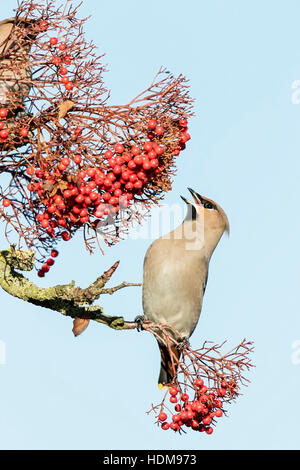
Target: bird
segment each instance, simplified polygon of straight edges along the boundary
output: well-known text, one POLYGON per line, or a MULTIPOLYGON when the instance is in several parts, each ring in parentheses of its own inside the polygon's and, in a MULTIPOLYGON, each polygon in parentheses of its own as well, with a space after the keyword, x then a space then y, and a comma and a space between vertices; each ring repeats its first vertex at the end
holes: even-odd
MULTIPOLYGON (((193 202, 181 196, 187 206, 187 214, 182 223, 171 232, 155 240, 148 249, 144 258, 143 275, 143 290, 142 299, 144 315, 142 320, 148 320, 156 324, 166 324, 176 329, 180 335, 169 329, 167 333, 177 341, 188 341, 195 329, 199 319, 208 276, 209 262, 216 247, 224 232, 229 233, 229 222, 224 210, 214 201, 197 193, 193 189, 188 188, 193 198, 193 202)), ((176 374, 176 367, 171 359, 169 350, 164 343, 157 338, 161 356, 161 365, 158 384, 161 389, 169 386, 176 374)), ((172 352, 179 362, 181 350, 174 345, 170 344, 172 352)))
POLYGON ((29 53, 32 45, 32 41, 38 33, 37 29, 34 27, 35 21, 25 18, 17 17, 12 17, 0 21, 0 106, 13 107, 9 114, 13 115, 17 113, 24 100, 29 94, 31 86, 31 79, 32 73, 29 58, 29 53))

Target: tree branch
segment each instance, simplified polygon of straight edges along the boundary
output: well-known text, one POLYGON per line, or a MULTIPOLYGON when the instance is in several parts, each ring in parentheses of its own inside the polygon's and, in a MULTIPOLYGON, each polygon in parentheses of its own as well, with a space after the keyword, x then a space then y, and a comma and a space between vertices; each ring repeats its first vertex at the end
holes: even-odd
POLYGON ((111 277, 119 265, 119 260, 108 270, 99 277, 88 287, 84 289, 75 286, 74 280, 70 284, 62 285, 58 285, 42 289, 15 270, 30 271, 34 268, 34 253, 18 250, 12 245, 9 249, 0 251, 0 286, 8 293, 13 296, 38 306, 50 309, 72 318, 79 318, 97 321, 117 330, 132 329, 137 328, 137 323, 125 321, 123 317, 119 316, 111 316, 104 314, 102 306, 96 305, 90 305, 103 294, 112 293, 122 288, 130 286, 140 286, 141 284, 124 282, 118 286, 106 289, 104 287, 111 277))

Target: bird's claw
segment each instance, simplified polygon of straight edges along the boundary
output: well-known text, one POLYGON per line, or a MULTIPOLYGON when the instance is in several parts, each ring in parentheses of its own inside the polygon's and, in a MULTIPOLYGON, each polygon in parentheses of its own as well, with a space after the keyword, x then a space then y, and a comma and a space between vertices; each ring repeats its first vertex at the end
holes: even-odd
POLYGON ((179 345, 177 347, 178 350, 181 351, 186 348, 190 346, 190 343, 188 338, 184 337, 181 337, 179 341, 179 345))
POLYGON ((137 331, 139 332, 143 330, 143 322, 145 321, 145 317, 141 315, 140 315, 135 318, 134 322, 137 323, 137 331))

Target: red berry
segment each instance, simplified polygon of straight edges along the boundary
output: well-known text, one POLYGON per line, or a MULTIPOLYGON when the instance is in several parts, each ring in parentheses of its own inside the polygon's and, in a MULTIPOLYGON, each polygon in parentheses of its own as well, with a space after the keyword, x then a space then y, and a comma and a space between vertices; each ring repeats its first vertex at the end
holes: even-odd
POLYGON ((158 145, 154 147, 156 148, 154 149, 157 155, 161 155, 163 154, 165 149, 164 148, 163 146, 158 145))
POLYGON ((43 178, 44 174, 43 170, 39 169, 37 169, 36 172, 36 176, 39 178, 43 178))
POLYGON ((61 235, 64 241, 66 241, 70 240, 71 236, 70 235, 68 232, 65 231, 61 233, 61 235))
POLYGON ((142 165, 143 161, 143 160, 142 156, 138 155, 134 157, 133 162, 137 165, 142 165))
POLYGON ((68 81, 65 85, 66 90, 71 91, 74 87, 74 86, 73 82, 68 81))
POLYGON ((180 412, 182 408, 180 404, 176 404, 174 408, 176 412, 180 412))
POLYGON ((82 159, 81 160, 81 156, 78 154, 76 154, 73 159, 73 160, 76 164, 80 164, 82 159))
POLYGON ((110 199, 111 195, 109 192, 105 192, 102 196, 102 199, 106 202, 110 199))
POLYGON ((134 188, 137 189, 142 189, 143 185, 143 182, 138 180, 138 182, 137 180, 134 184, 134 188))
POLYGON ((177 403, 177 400, 178 402, 176 395, 175 397, 174 395, 170 397, 170 402, 173 403, 177 403))
POLYGON ((8 199, 4 199, 3 202, 3 206, 5 207, 9 207, 11 205, 11 201, 8 199))
POLYGON ((87 171, 87 175, 91 178, 93 178, 96 174, 96 169, 94 168, 89 168, 87 171))
POLYGON ((161 126, 156 126, 155 131, 156 134, 160 136, 163 135, 164 131, 164 128, 161 126))
POLYGON ((69 56, 65 56, 64 60, 65 64, 70 65, 71 63, 71 57, 69 56))
POLYGON ((44 277, 45 276, 45 272, 41 270, 38 271, 38 276, 40 277, 44 277))
POLYGON ((146 170, 150 170, 151 168, 151 163, 148 161, 144 161, 143 165, 143 169, 146 170))
POLYGON ((107 175, 107 180, 108 178, 111 182, 115 181, 116 178, 113 172, 109 172, 107 175))
POLYGON ((128 161, 128 168, 131 169, 135 169, 136 167, 136 165, 134 161, 132 159, 129 163, 128 161))
POLYGON ((217 417, 221 417, 223 415, 223 411, 221 409, 217 409, 215 412, 215 416, 217 417))
POLYGON ((189 395, 185 393, 184 392, 181 396, 181 400, 184 401, 188 401, 189 399, 189 395))
POLYGON ((169 423, 165 422, 161 425, 161 428, 164 430, 168 430, 169 428, 169 423))
POLYGON ((172 422, 169 426, 172 430, 177 431, 179 430, 179 426, 178 424, 173 422, 173 424, 172 422))
POLYGON ((64 157, 64 159, 63 157, 61 161, 62 165, 64 165, 66 168, 70 163, 70 159, 66 157, 64 157))
POLYGON ((179 121, 179 125, 182 127, 187 127, 187 120, 185 119, 180 119, 179 121))
POLYGON ((0 131, 0 138, 4 140, 8 138, 9 133, 7 129, 4 129, 0 131))
POLYGON ((172 395, 177 395, 178 393, 178 388, 176 387, 173 387, 169 388, 169 394, 172 395))
POLYGON ((64 51, 66 48, 66 44, 64 43, 62 43, 58 46, 61 51, 64 51))
POLYGON ((56 45, 58 41, 57 38, 53 37, 51 37, 49 41, 51 45, 56 45))
POLYGON ((144 150, 147 152, 151 151, 152 149, 152 144, 153 146, 152 142, 148 141, 149 142, 145 142, 144 146, 144 150))
POLYGON ((217 395, 220 397, 224 397, 226 394, 226 389, 222 388, 219 388, 217 391, 217 395))
POLYGON ((42 31, 46 31, 48 28, 48 22, 44 20, 40 22, 39 25, 39 26, 42 31))
POLYGON ((66 199, 70 199, 68 198, 72 197, 71 191, 69 190, 65 190, 63 193, 63 194, 66 199))
POLYGON ((199 388, 200 388, 202 387, 204 383, 203 379, 198 378, 194 381, 194 385, 199 388))
POLYGON ((41 266, 41 270, 45 272, 49 272, 50 268, 48 264, 44 264, 41 266))
POLYGON ((118 198, 122 195, 123 192, 122 189, 116 189, 114 192, 114 196, 118 198))
POLYGON ((185 132, 181 134, 180 143, 184 144, 189 140, 190 140, 191 137, 189 133, 187 132, 185 132))
POLYGON ((106 159, 109 159, 113 157, 113 152, 109 150, 107 150, 104 155, 106 159))
POLYGON ((78 136, 82 134, 82 129, 78 127, 76 129, 75 127, 74 134, 78 136))
POLYGON ((196 430, 197 428, 198 430, 199 425, 199 421, 198 421, 194 419, 194 420, 191 421, 191 425, 192 429, 196 430))
POLYGON ((132 146, 131 149, 131 154, 135 156, 139 154, 140 151, 138 147, 136 146, 132 146))
POLYGON ((124 161, 125 162, 129 162, 131 159, 131 155, 128 153, 124 153, 122 156, 122 157, 124 161))
POLYGON ((59 71, 61 75, 66 75, 68 71, 66 67, 62 66, 59 71))
POLYGON ((66 85, 68 82, 69 84, 69 79, 66 75, 61 78, 61 82, 66 85))
POLYGON ((207 425, 211 423, 211 417, 209 416, 207 416, 203 418, 203 421, 202 419, 203 424, 207 425))
POLYGON ((148 127, 150 130, 154 130, 156 128, 157 124, 156 120, 152 119, 148 122, 148 127))
POLYGON ((213 432, 213 428, 211 427, 208 428, 204 431, 208 434, 212 434, 213 432))
POLYGON ((228 384, 224 379, 221 383, 221 387, 225 389, 228 388, 228 384))
POLYGON ((86 176, 86 172, 82 170, 78 173, 78 177, 81 179, 84 179, 86 176))
POLYGON ((44 228, 47 228, 49 225, 49 221, 47 219, 43 219, 41 222, 41 226, 44 228))
POLYGON ((5 108, 0 108, 0 118, 6 118, 7 114, 8 114, 8 110, 5 108))
POLYGON ((59 66, 61 63, 61 58, 59 56, 55 56, 52 60, 52 63, 57 66, 59 66))
POLYGON ((120 165, 116 165, 115 167, 114 165, 113 173, 116 174, 120 174, 122 173, 122 169, 120 165))
POLYGON ((48 212, 51 214, 56 212, 56 207, 54 205, 50 205, 48 208, 48 212))
POLYGON ((82 209, 79 214, 81 218, 82 217, 86 217, 88 213, 86 209, 82 209))
POLYGON ((199 390, 201 394, 205 394, 207 392, 208 388, 207 387, 203 385, 200 389, 201 390, 199 390))
POLYGON ((114 149, 116 153, 120 153, 120 154, 124 152, 124 148, 122 144, 116 144, 114 148, 114 149))
POLYGON ((161 421, 166 421, 167 417, 167 414, 163 412, 160 412, 158 416, 158 419, 161 421))
POLYGON ((110 197, 109 201, 108 199, 108 203, 111 205, 113 205, 117 204, 118 200, 117 202, 117 198, 113 197, 110 197))

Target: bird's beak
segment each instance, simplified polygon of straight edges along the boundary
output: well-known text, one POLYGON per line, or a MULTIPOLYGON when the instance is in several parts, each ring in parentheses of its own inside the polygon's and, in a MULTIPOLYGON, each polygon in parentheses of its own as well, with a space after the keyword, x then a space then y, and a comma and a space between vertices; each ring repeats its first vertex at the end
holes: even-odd
POLYGON ((193 189, 189 188, 188 189, 192 195, 196 204, 198 205, 202 205, 203 204, 203 200, 202 196, 195 192, 193 189))
POLYGON ((184 202, 188 205, 193 205, 193 202, 192 202, 188 200, 183 196, 180 196, 184 202))

